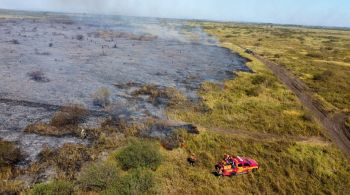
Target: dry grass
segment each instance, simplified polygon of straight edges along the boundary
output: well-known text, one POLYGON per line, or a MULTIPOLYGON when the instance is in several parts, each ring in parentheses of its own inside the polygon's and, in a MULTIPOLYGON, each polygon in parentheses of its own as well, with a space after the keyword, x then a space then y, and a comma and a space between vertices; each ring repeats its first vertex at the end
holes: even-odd
POLYGON ((178 104, 178 103, 186 101, 186 97, 180 92, 176 89, 171 87, 162 87, 154 85, 144 85, 139 89, 133 92, 134 97, 135 96, 139 96, 144 95, 148 96, 148 101, 155 105, 163 105, 172 106, 178 104))
POLYGON ((96 106, 102 107, 104 108, 108 106, 111 102, 110 97, 110 93, 109 89, 105 87, 101 87, 92 95, 93 99, 93 104, 96 106))
POLYGON ((69 125, 76 125, 84 120, 85 117, 87 116, 88 112, 84 106, 75 104, 71 105, 67 105, 63 107, 56 113, 55 114, 51 120, 50 125, 54 126, 55 127, 63 127, 69 125))
POLYGON ((236 24, 232 23, 205 23, 200 23, 208 33, 217 36, 222 44, 232 44, 239 45, 245 48, 251 48, 254 52, 280 64, 284 66, 305 82, 312 90, 329 104, 336 108, 336 111, 348 112, 350 109, 350 80, 347 78, 350 73, 350 66, 348 66, 350 51, 350 31, 326 29, 318 29, 294 27, 262 25, 236 24))
POLYGON ((277 79, 262 63, 255 59, 251 58, 241 49, 229 43, 225 43, 224 46, 233 50, 250 59, 247 64, 255 73, 238 72, 236 78, 225 82, 223 87, 217 85, 212 83, 204 83, 201 87, 199 93, 204 105, 203 107, 209 108, 201 110, 188 105, 175 107, 177 109, 169 109, 168 114, 175 119, 180 120, 210 128, 237 129, 251 131, 266 132, 281 135, 296 135, 315 136, 322 135, 322 131, 319 125, 310 119, 305 118, 307 112, 302 106, 295 95, 280 83, 277 79))

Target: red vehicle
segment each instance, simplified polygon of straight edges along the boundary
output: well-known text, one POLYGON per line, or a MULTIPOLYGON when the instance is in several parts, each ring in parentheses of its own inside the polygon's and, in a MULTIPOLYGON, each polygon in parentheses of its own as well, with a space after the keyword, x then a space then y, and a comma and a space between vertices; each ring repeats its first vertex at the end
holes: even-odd
POLYGON ((216 172, 218 175, 227 176, 232 176, 242 174, 246 174, 250 172, 254 172, 258 170, 260 168, 259 167, 258 163, 254 160, 249 158, 242 157, 236 156, 238 157, 234 157, 227 155, 225 155, 224 159, 216 164, 215 167, 216 172))

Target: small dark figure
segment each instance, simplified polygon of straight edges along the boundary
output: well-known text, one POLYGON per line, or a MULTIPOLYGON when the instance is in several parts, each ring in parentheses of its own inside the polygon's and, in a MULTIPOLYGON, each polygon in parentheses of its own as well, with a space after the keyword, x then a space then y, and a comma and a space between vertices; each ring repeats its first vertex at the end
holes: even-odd
POLYGON ((53 47, 53 43, 49 43, 49 47, 53 47))
POLYGON ((197 159, 196 155, 192 153, 191 155, 187 160, 191 166, 195 166, 196 162, 197 164, 197 159))

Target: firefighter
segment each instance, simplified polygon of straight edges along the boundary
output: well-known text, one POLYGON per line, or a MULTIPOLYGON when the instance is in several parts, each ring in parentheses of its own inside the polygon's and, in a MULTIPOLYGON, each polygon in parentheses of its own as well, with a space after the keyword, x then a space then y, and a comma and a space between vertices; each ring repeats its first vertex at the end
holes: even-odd
POLYGON ((197 162, 197 158, 195 154, 193 152, 191 155, 187 160, 191 166, 195 166, 196 162, 197 162))
POLYGON ((87 135, 85 129, 81 129, 80 137, 83 139, 85 139, 87 135))

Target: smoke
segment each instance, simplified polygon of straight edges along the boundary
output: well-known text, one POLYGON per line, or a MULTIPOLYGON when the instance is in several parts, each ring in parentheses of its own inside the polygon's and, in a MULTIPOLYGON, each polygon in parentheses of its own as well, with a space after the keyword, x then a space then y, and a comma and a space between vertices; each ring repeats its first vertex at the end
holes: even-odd
POLYGON ((0 0, 0 8, 16 9, 46 11, 72 12, 87 13, 117 14, 120 15, 143 16, 153 17, 176 18, 206 18, 219 10, 212 10, 212 13, 208 13, 208 7, 216 1, 206 0, 202 2, 183 0, 170 1, 166 0, 29 0, 18 2, 20 1, 8 0, 0 0))
POLYGON ((335 1, 323 0, 285 0, 281 1, 277 0, 267 0, 263 1, 259 0, 0 0, 0 8, 29 10, 48 11, 70 12, 89 13, 115 14, 120 15, 170 18, 195 19, 204 19, 234 21, 259 22, 268 22, 275 23, 296 24, 338 26, 346 26, 350 27, 350 4, 348 0, 339 0, 335 1))

